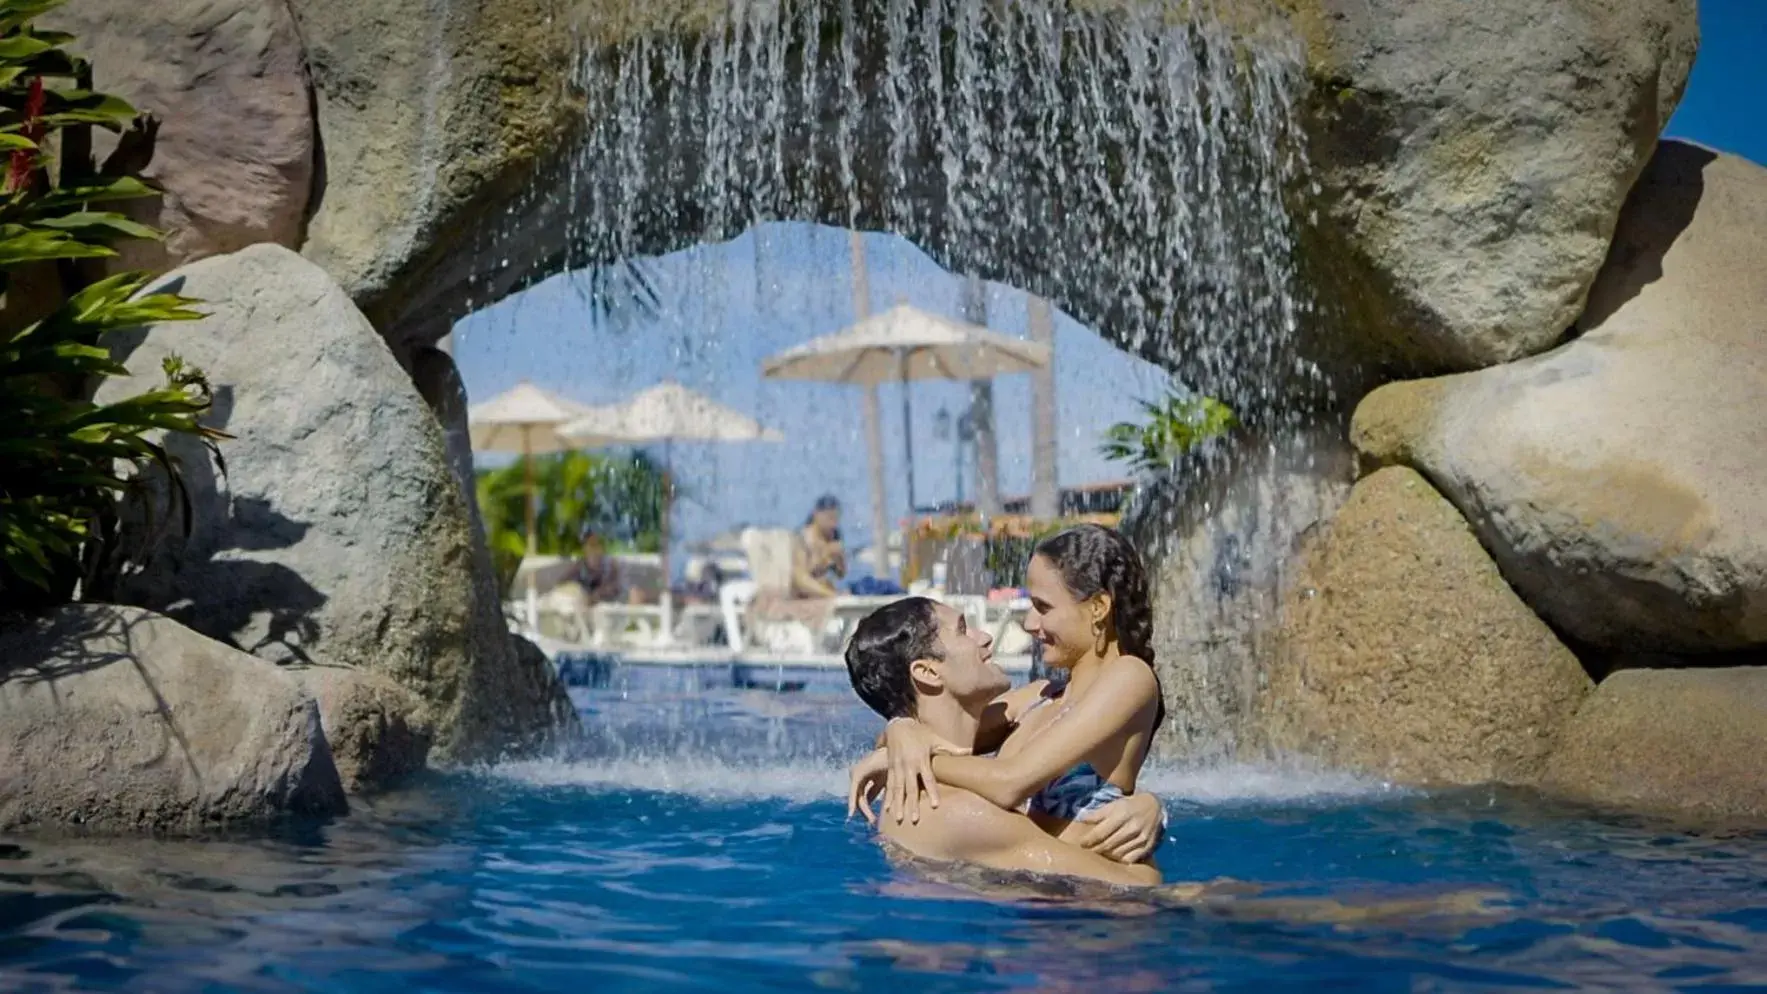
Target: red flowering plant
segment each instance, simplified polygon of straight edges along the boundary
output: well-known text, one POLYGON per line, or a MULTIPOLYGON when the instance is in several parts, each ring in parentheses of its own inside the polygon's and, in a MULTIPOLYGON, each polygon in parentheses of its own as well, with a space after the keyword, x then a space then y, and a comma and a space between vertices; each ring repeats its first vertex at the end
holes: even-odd
POLYGON ((0 316, 0 601, 12 606, 65 600, 96 559, 104 531, 116 521, 116 500, 143 479, 146 463, 163 467, 187 518, 189 513, 173 460, 159 441, 167 431, 195 436, 210 447, 223 435, 197 421, 209 408, 210 390, 203 376, 174 357, 164 362, 164 385, 102 406, 91 401, 102 378, 128 375, 104 344, 107 333, 142 325, 199 318, 190 300, 169 293, 140 293, 149 278, 140 273, 107 274, 102 267, 117 239, 160 237, 156 231, 105 206, 157 194, 136 175, 151 157, 157 125, 117 97, 93 91, 91 65, 67 51, 70 35, 38 29, 33 21, 62 0, 0 0, 0 148, 8 157, 0 193, 0 316), (101 166, 93 156, 94 128, 119 135, 101 166), (14 294, 27 279, 31 294, 14 294))
POLYGON ((1040 519, 1020 514, 1001 514, 986 518, 972 513, 916 519, 912 535, 916 540, 939 546, 962 541, 983 544, 985 566, 996 587, 1023 587, 1024 573, 1032 551, 1042 539, 1063 529, 1087 522, 1114 527, 1119 519, 1116 514, 1097 514, 1070 516, 1054 519, 1040 519))

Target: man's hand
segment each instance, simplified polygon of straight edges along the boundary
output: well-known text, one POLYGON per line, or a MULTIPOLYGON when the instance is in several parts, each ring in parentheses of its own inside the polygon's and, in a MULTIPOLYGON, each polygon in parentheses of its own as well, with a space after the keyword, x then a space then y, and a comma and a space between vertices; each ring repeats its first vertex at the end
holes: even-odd
POLYGON ((1142 863, 1155 851, 1164 839, 1164 806, 1155 795, 1139 793, 1116 800, 1082 817, 1078 821, 1094 826, 1079 841, 1081 847, 1122 864, 1142 863))
POLYGON ((877 796, 883 792, 889 761, 887 750, 879 748, 851 767, 850 772, 848 819, 858 810, 870 825, 875 826, 878 820, 871 806, 877 796))
POLYGON ((893 720, 886 726, 884 747, 888 755, 888 770, 883 811, 894 814, 899 824, 905 819, 918 824, 920 792, 924 790, 931 807, 938 808, 940 799, 938 784, 932 772, 932 758, 935 754, 966 755, 969 751, 946 741, 916 720, 893 720))

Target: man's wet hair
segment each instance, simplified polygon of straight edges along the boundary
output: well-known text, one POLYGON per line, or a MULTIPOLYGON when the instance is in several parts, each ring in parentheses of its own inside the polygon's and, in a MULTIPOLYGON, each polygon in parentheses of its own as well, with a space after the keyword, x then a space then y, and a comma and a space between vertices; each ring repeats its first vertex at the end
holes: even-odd
POLYGON ((846 649, 845 659, 851 683, 858 696, 873 710, 885 718, 914 717, 916 713, 916 697, 909 666, 917 659, 942 659, 938 618, 933 601, 923 597, 908 597, 877 609, 858 623, 846 649))

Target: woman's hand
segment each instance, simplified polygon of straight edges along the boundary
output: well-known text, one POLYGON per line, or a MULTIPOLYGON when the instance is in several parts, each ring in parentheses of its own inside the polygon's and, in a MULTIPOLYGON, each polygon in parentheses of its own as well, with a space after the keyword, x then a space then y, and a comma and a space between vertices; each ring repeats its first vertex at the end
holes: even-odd
POLYGON ((946 741, 917 721, 899 719, 890 721, 886 728, 884 748, 888 754, 888 771, 883 811, 894 814, 898 823, 905 819, 917 824, 919 816, 919 795, 923 789, 932 808, 939 806, 938 784, 932 772, 932 757, 937 754, 952 755, 967 755, 969 751, 946 741))
POLYGON ((1078 821, 1094 826, 1078 841, 1082 847, 1119 863, 1128 864, 1143 862, 1158 848, 1164 837, 1164 808, 1159 799, 1152 794, 1138 793, 1118 799, 1082 817, 1078 821))
POLYGON ((889 764, 888 752, 880 747, 850 768, 849 801, 847 816, 849 820, 856 811, 860 812, 870 825, 875 826, 878 821, 871 804, 883 792, 889 764))

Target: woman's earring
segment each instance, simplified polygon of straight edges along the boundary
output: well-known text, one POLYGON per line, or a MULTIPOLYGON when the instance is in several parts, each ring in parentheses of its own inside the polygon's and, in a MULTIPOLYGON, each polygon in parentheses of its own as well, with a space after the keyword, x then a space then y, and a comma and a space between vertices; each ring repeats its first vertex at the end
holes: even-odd
POLYGON ((1095 620, 1093 627, 1094 641, 1094 651, 1096 655, 1102 656, 1105 649, 1105 627, 1102 620, 1095 620))

